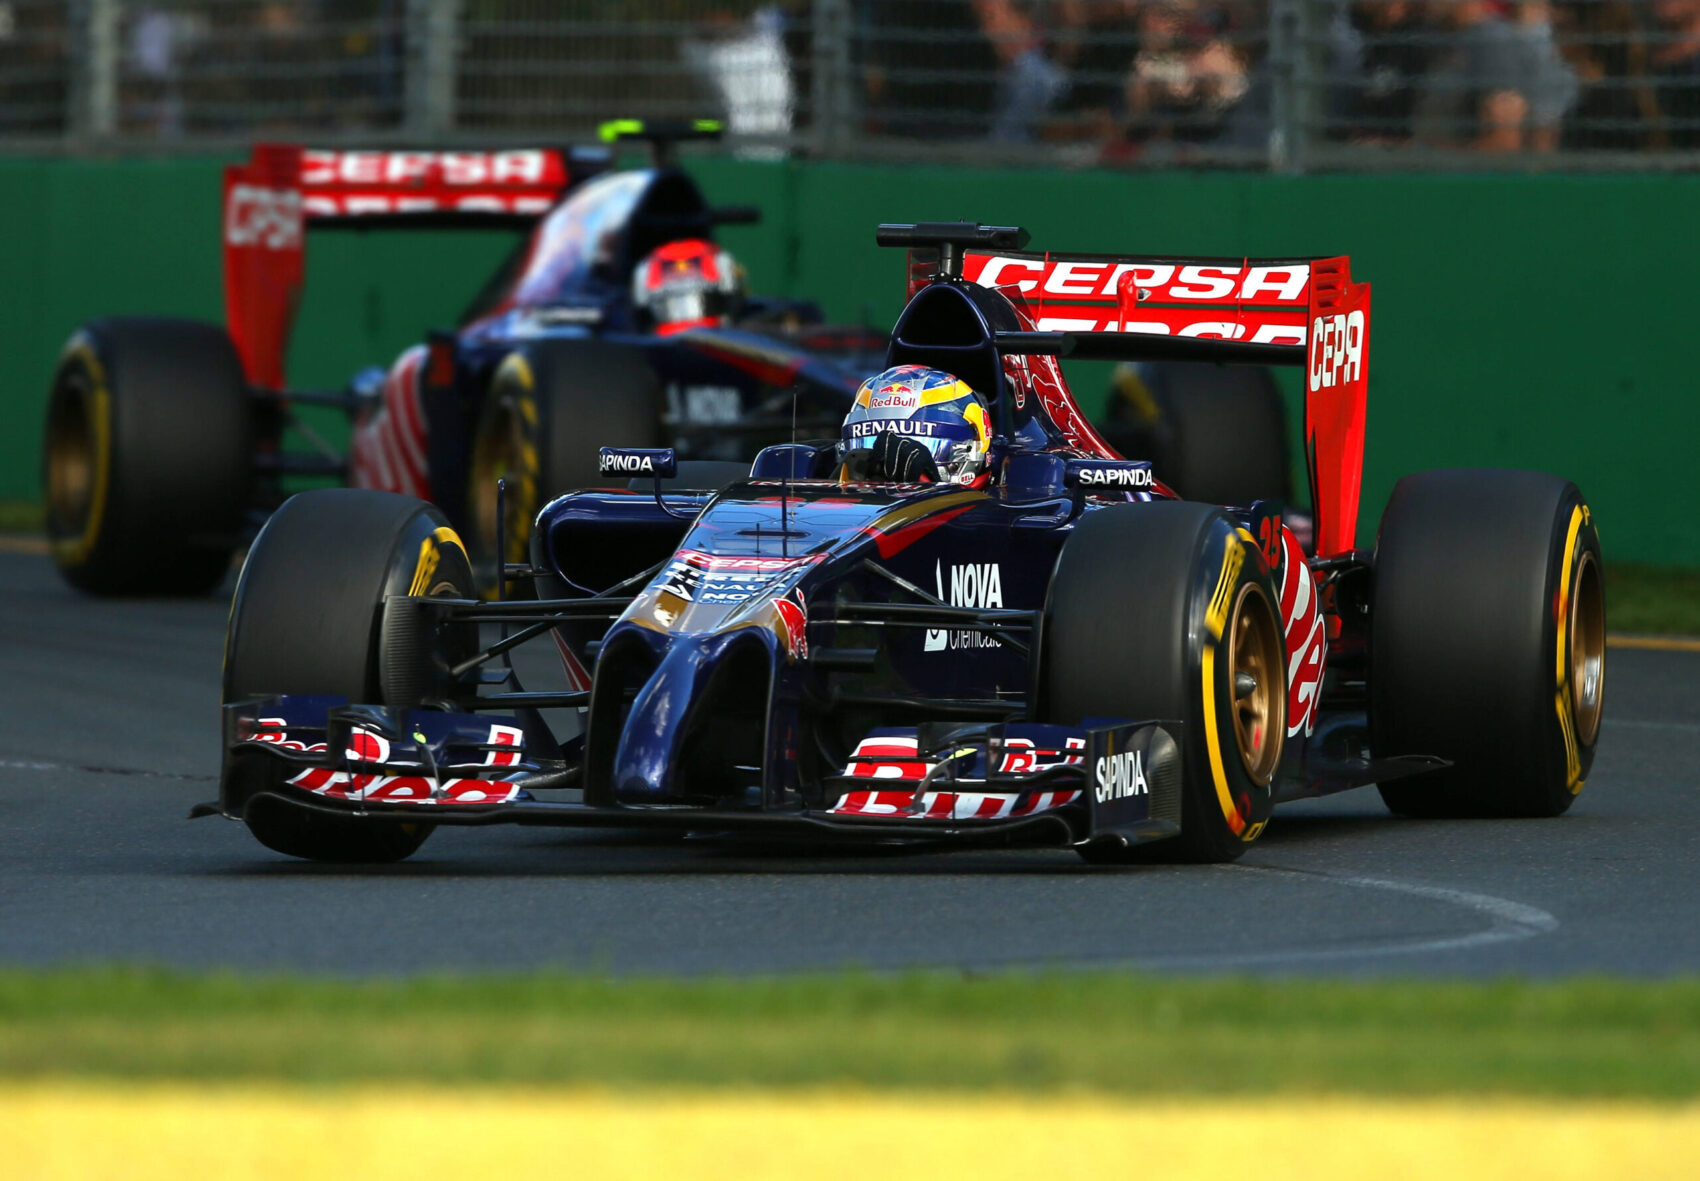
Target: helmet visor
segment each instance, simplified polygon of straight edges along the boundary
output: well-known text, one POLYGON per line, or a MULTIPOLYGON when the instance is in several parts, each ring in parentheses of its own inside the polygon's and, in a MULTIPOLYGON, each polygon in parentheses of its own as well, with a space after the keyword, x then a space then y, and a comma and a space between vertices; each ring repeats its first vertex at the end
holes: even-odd
POLYGON ((910 419, 870 419, 846 424, 843 443, 846 450, 868 449, 874 446, 880 434, 889 432, 910 439, 926 448, 942 469, 960 447, 974 448, 979 439, 972 426, 918 421, 910 419))

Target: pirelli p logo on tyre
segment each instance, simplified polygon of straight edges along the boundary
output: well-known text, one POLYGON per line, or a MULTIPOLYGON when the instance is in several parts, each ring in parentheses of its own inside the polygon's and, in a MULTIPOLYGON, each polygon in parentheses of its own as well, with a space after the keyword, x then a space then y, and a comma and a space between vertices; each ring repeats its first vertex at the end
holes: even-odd
POLYGON ((441 547, 447 545, 460 550, 464 560, 465 547, 454 530, 447 526, 440 526, 421 542, 417 564, 408 592, 409 596, 418 597, 435 593, 436 585, 435 578, 442 560, 441 547))

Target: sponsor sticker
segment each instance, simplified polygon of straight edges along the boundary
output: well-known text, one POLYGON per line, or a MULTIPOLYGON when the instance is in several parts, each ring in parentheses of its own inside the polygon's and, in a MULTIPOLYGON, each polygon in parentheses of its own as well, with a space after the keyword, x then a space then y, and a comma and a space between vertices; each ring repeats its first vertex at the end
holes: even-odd
POLYGON ((258 246, 273 251, 298 249, 302 242, 302 200, 299 192, 242 184, 232 185, 226 207, 225 234, 227 243, 234 247, 258 246))
POLYGON ((1070 460, 1065 470, 1065 483, 1082 488, 1110 491, 1150 491, 1154 479, 1150 465, 1143 462, 1123 462, 1103 460, 1070 460))
POLYGON ((599 451, 599 474, 605 477, 614 476, 648 476, 671 477, 676 473, 677 463, 673 449, 631 449, 604 447, 599 451))
POLYGON ((852 438, 865 438, 888 432, 903 436, 920 437, 936 437, 939 430, 939 424, 907 419, 885 419, 850 423, 849 433, 852 438))
POLYGON ((1101 804, 1135 796, 1150 795, 1145 773, 1142 750, 1133 750, 1097 757, 1094 767, 1094 799, 1101 804))
MULTIPOLYGON (((949 574, 949 594, 946 593, 946 576, 941 563, 935 563, 936 596, 952 606, 979 609, 1003 609, 1004 603, 1001 582, 1001 566, 997 563, 952 564, 949 574)), ((928 629, 924 634, 923 652, 992 647, 998 642, 987 633, 966 629, 928 629)))

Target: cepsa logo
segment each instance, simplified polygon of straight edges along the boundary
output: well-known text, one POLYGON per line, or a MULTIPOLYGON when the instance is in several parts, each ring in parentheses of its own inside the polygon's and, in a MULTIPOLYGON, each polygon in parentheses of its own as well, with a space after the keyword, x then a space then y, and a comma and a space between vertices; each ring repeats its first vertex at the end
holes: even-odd
POLYGON ((1120 331, 1240 340, 1252 343, 1305 344, 1310 278, 1309 263, 1200 263, 1039 258, 974 255, 965 256, 965 277, 989 287, 1015 288, 1037 307, 1037 329, 1082 332, 1120 331), (1233 305, 1233 318, 1222 316, 1223 305, 1233 305))
POLYGON ((984 287, 1015 286, 1024 294, 1038 293, 1066 298, 1115 300, 1124 277, 1139 290, 1139 302, 1194 302, 1304 305, 1308 299, 1309 265, 1304 263, 1248 266, 1204 264, 1194 265, 1145 262, 1078 261, 1023 259, 993 256, 975 274, 971 255, 966 274, 984 287))
POLYGON ((303 186, 354 185, 405 185, 433 181, 448 186, 474 186, 510 184, 531 185, 555 183, 552 154, 538 150, 515 150, 495 152, 353 151, 343 152, 310 150, 303 153, 301 178, 303 186))
POLYGON ((446 152, 308 151, 303 153, 301 177, 307 214, 316 217, 330 217, 439 211, 540 214, 549 210, 567 178, 557 154, 536 149, 495 152, 446 152))
POLYGON ((1309 389, 1316 390, 1359 380, 1362 374, 1365 316, 1360 309, 1347 313, 1316 317, 1312 325, 1308 356, 1309 389))
POLYGON ((302 240, 302 197, 297 191, 238 184, 231 187, 225 210, 225 233, 227 244, 237 247, 257 246, 270 250, 291 250, 300 248, 302 240))

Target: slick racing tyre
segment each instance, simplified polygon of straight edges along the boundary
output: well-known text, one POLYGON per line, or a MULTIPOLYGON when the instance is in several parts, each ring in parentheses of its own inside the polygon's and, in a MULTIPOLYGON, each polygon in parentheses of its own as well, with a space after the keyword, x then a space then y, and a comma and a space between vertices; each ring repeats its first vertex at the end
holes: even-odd
MULTIPOLYGON (((301 493, 286 501, 261 530, 244 561, 233 601, 225 654, 223 696, 225 703, 288 694, 344 695, 350 702, 412 707, 420 705, 431 684, 422 637, 406 635, 383 610, 387 595, 472 596, 472 571, 460 540, 437 509, 408 497, 368 490, 328 489, 301 493)), ((314 860, 379 862, 403 859, 416 850, 430 832, 429 824, 373 821, 315 812, 266 795, 252 800, 244 818, 256 838, 274 851, 314 860)), ((252 755, 247 765, 226 768, 226 774, 264 774, 277 764, 265 755, 252 755)), ((476 634, 448 637, 452 646, 472 651, 476 634)))
POLYGON ((504 528, 505 562, 525 562, 530 530, 540 506, 565 491, 602 485, 597 458, 603 446, 652 447, 663 445, 661 389, 650 367, 637 350, 600 341, 547 341, 508 355, 495 371, 474 435, 469 477, 469 540, 481 587, 494 588, 498 478, 507 479, 504 528))
POLYGON ((1275 605, 1279 600, 1259 548, 1217 508, 1196 503, 1166 501, 1106 508, 1085 514, 1064 546, 1051 581, 1041 638, 1039 691, 1043 716, 1051 722, 1076 726, 1089 717, 1183 722, 1181 834, 1173 838, 1132 848, 1078 847, 1088 861, 1170 860, 1216 862, 1235 860, 1265 827, 1284 750, 1287 689, 1284 642, 1275 605))
POLYGON ((1556 816, 1566 810, 1582 787, 1595 753, 1603 709, 1606 622, 1602 558, 1590 510, 1576 486, 1555 476, 1494 468, 1420 472, 1397 483, 1382 518, 1375 557, 1369 657, 1371 743, 1376 756, 1433 755, 1450 760, 1451 767, 1379 787, 1391 810, 1411 816, 1556 816))
POLYGON ((101 595, 204 594, 224 580, 252 503, 253 414, 240 363, 226 332, 212 325, 172 319, 123 318, 93 321, 76 331, 63 349, 50 391, 43 456, 48 539, 52 556, 65 580, 80 589, 101 595))
POLYGON ((1150 458, 1156 475, 1188 499, 1213 504, 1248 505, 1262 499, 1290 499, 1291 489, 1286 405, 1271 372, 1261 367, 1179 363, 1146 365, 1143 379, 1130 367, 1118 367, 1104 430, 1107 441, 1130 458, 1150 458))

